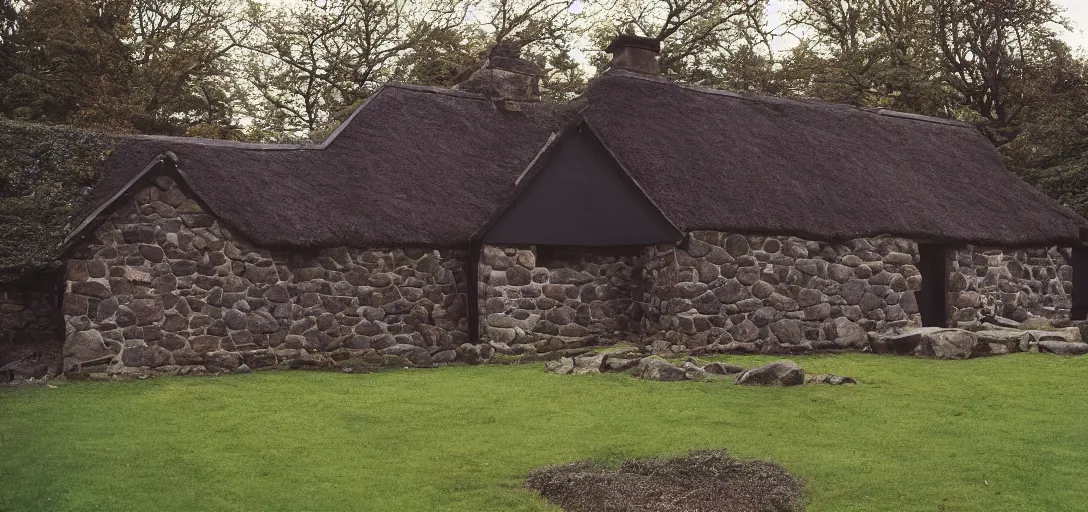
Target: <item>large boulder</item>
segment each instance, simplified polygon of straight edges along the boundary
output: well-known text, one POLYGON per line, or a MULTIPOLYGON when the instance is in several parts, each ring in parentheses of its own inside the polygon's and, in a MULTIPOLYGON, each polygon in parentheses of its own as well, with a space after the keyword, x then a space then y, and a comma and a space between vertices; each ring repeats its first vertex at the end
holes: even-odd
POLYGON ((978 340, 977 336, 969 331, 957 329, 949 329, 931 332, 925 338, 931 355, 939 359, 966 359, 970 357, 978 340))
POLYGON ((68 337, 63 347, 64 365, 66 369, 76 365, 94 362, 104 362, 116 354, 105 342, 101 332, 94 330, 87 330, 74 333, 68 337))
POLYGON ((629 370, 635 367, 641 359, 637 357, 633 358, 626 358, 621 356, 607 355, 601 368, 601 371, 616 372, 621 372, 629 370))
POLYGON ((570 375, 574 369, 574 358, 564 357, 556 360, 546 361, 545 366, 547 372, 563 375, 570 375))
POLYGON ((603 363, 605 359, 605 355, 601 354, 596 355, 577 357, 574 358, 574 366, 571 372, 572 375, 580 375, 592 373, 600 373, 603 363))
POLYGON ((800 366, 790 360, 782 360, 748 370, 738 375, 734 384, 743 385, 776 386, 794 386, 803 384, 805 380, 804 371, 800 366))
POLYGON ((1053 340, 1038 341, 1038 349, 1040 353, 1045 353, 1074 356, 1088 354, 1088 343, 1080 342, 1073 342, 1053 340))
POLYGON ((1021 351, 1021 343, 1030 339, 1027 333, 1023 330, 997 327, 979 331, 975 333, 978 339, 978 343, 975 348, 975 355, 998 355, 1021 351))
POLYGON ((666 360, 658 356, 649 356, 639 361, 632 373, 635 377, 649 380, 668 381, 677 381, 686 379, 685 372, 666 360))
POLYGON ((913 355, 923 357, 935 357, 941 359, 965 359, 971 356, 979 342, 978 336, 974 333, 960 329, 927 327, 896 335, 884 336, 872 345, 874 352, 881 353, 894 353, 902 355, 913 355))

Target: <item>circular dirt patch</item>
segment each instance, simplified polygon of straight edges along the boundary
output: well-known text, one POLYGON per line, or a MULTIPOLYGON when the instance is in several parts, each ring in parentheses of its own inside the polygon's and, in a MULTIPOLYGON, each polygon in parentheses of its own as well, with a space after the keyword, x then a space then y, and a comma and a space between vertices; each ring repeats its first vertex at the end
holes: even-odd
POLYGON ((731 458, 725 450, 692 452, 689 456, 671 459, 649 458, 627 460, 615 468, 596 461, 583 461, 540 469, 529 475, 527 485, 568 512, 796 512, 803 510, 803 484, 779 465, 763 461, 743 461, 731 458))

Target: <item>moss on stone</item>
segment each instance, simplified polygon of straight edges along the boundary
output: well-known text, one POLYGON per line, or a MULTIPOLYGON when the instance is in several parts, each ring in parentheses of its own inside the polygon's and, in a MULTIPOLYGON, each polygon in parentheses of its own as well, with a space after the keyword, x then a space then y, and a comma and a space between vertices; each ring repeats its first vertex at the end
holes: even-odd
POLYGON ((67 235, 71 216, 82 204, 84 193, 93 182, 112 148, 110 137, 72 128, 8 122, 0 122, 0 285, 26 279, 38 273, 58 270, 61 266, 57 259, 59 246, 67 235))

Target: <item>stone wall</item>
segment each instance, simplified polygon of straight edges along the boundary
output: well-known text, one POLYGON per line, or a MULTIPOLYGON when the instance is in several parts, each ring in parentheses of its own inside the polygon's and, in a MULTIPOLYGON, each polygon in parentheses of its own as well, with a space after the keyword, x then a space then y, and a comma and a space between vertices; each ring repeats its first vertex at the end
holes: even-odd
POLYGON ((921 276, 915 265, 918 259, 916 243, 900 238, 857 239, 840 245, 778 236, 748 236, 710 231, 692 232, 680 246, 666 245, 649 248, 645 268, 646 298, 642 330, 647 342, 677 351, 687 349, 699 352, 804 352, 816 349, 863 349, 868 346, 868 333, 921 324, 913 291, 920 290, 921 276))
POLYGON ((1068 319, 1072 302, 1072 284, 1071 249, 1054 247, 1048 248, 1010 250, 969 247, 950 251, 949 305, 951 322, 961 325, 975 321, 985 316, 1000 316, 1022 322, 1033 316, 1056 320, 1068 319))
MULTIPOLYGON (((301 363, 327 366, 358 359, 391 364, 429 365, 454 361, 483 362, 495 354, 545 354, 622 341, 653 345, 655 351, 795 353, 827 349, 868 350, 871 335, 920 324, 914 292, 921 288, 917 243, 901 238, 856 239, 839 245, 782 236, 755 236, 706 231, 691 232, 682 243, 630 249, 578 250, 549 247, 485 247, 479 265, 481 343, 469 345, 463 250, 420 248, 357 249, 344 247, 304 253, 264 250, 236 236, 169 179, 162 177, 142 187, 71 254, 66 271, 62 319, 48 320, 49 296, 0 294, 0 342, 14 339, 12 332, 47 332, 63 323, 65 371, 130 374, 226 371, 301 363)), ((991 313, 1019 320, 1034 315, 1063 320, 1068 314, 1071 276, 1068 250, 950 250, 952 319, 966 323, 991 313)))
POLYGON ((67 292, 63 307, 66 340, 64 351, 66 371, 125 373, 141 366, 171 373, 268 367, 289 361, 387 356, 423 365, 456 359, 458 347, 468 341, 462 252, 412 248, 377 250, 339 248, 306 254, 276 252, 261 249, 235 236, 170 179, 162 177, 139 190, 133 200, 122 206, 79 247, 67 262, 67 292))
POLYGON ((46 375, 55 363, 61 347, 63 336, 62 320, 57 306, 60 301, 58 284, 60 276, 40 276, 40 281, 30 288, 20 287, 0 287, 0 383, 15 378, 40 377, 46 375))
POLYGON ((491 342, 502 351, 539 353, 593 343, 631 340, 637 331, 641 312, 641 249, 623 250, 539 249, 535 247, 499 247, 486 246, 483 250, 480 265, 481 297, 481 341, 491 342))

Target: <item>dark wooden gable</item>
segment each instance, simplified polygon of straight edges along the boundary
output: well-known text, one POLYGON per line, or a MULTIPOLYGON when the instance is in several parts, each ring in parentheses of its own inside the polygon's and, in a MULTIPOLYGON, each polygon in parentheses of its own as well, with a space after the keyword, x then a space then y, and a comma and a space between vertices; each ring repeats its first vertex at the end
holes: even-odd
POLYGON ((683 235, 649 199, 609 152, 586 124, 580 123, 555 141, 553 147, 543 155, 535 174, 531 172, 524 178, 532 180, 483 235, 483 242, 493 244, 597 246, 646 245, 678 241, 683 235))

